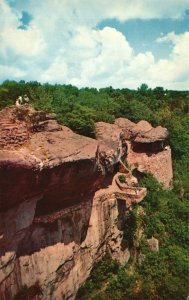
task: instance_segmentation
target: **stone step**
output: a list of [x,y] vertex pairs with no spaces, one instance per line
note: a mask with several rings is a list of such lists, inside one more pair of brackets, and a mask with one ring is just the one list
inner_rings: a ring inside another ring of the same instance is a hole
[[1,123],[0,125],[6,126],[7,125],[14,125],[18,126],[18,124],[11,122],[7,123],[9,122],[5,123]]
[[15,122],[17,120],[10,118],[1,118],[0,116],[0,122]]
[[13,127],[15,126],[8,126],[0,129],[2,130],[0,131],[4,131],[8,130],[9,131],[13,129],[14,131],[14,129],[18,129],[18,127],[17,126]]
[[8,119],[9,120],[0,120],[0,123],[4,123],[2,124],[7,123],[16,123],[12,120]]
[[6,137],[11,138],[24,137],[28,137],[28,135],[25,131],[25,133],[19,132],[17,134],[17,132],[13,134],[11,133],[10,135],[10,132],[4,132],[1,134],[0,132],[0,137],[4,137],[2,138]]
[[0,124],[2,126],[7,126],[11,125],[19,127],[25,127],[24,124],[12,123],[2,123],[4,124]]
[[12,122],[0,122],[0,126],[4,126],[12,124],[16,124]]
[[5,117],[0,116],[0,120],[12,120],[14,118],[8,117],[7,116]]
[[2,122],[1,120],[0,125],[7,125],[5,124],[9,125],[10,124],[20,126],[26,125],[23,123],[14,122],[8,121],[10,122]]
[[5,137],[10,137],[25,136],[23,137],[28,136],[28,133],[26,132],[19,132],[13,131],[15,132],[11,131],[12,132],[8,131],[3,131],[5,132],[0,133],[0,136]]

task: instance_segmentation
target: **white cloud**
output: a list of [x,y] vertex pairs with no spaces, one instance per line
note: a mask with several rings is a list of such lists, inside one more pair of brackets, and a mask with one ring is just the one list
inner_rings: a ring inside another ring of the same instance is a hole
[[[159,77],[164,83],[169,84],[170,81],[174,83],[175,82],[182,82],[183,80],[187,80],[189,76],[189,64],[188,66],[189,58],[189,32],[185,32],[185,33],[178,35],[177,35],[173,32],[170,33],[157,39],[158,42],[162,43],[166,42],[170,42],[173,44],[173,48],[168,58],[169,59],[162,59],[158,61],[155,65],[151,67],[150,71],[150,75],[152,75],[152,78],[157,79]],[[186,83],[186,88],[188,88]]]
[[[171,0],[167,1],[159,0],[152,1],[148,0],[98,0],[94,1],[84,0],[48,0],[44,1],[32,0],[16,0],[11,8],[5,0],[0,0],[0,8],[2,12],[0,19],[1,34],[0,55],[3,68],[4,78],[15,78],[37,80],[44,82],[55,82],[70,83],[80,86],[94,86],[98,87],[107,86],[136,88],[144,81],[152,87],[159,85],[171,88],[188,88],[189,32],[178,35],[172,32],[165,36],[161,35],[157,40],[158,43],[172,43],[173,47],[168,58],[155,61],[152,51],[136,54],[126,37],[114,28],[106,27],[100,30],[96,25],[104,19],[113,18],[123,21],[134,18],[146,19],[157,18],[181,18],[188,5],[188,0]],[[27,30],[19,29],[22,11],[26,11],[33,17]]]
[[45,47],[45,43],[44,43],[39,29],[34,27],[31,27],[27,30],[26,30],[15,28],[7,28],[2,32],[1,36],[1,40],[3,44],[3,46],[6,50],[10,49],[15,51],[13,52],[18,55],[30,56],[34,56],[39,54],[43,49]]
[[[137,88],[141,83],[146,82],[150,87],[161,86],[176,89],[188,89],[189,67],[188,63],[189,59],[189,32],[178,35],[171,33],[158,39],[159,42],[172,42],[173,46],[172,50],[168,58],[156,61],[152,53],[150,52],[140,53],[136,55],[126,39],[122,34],[114,29],[106,28],[97,33],[99,34],[94,36],[94,30],[90,35],[96,38],[96,44],[95,49],[97,49],[97,45],[100,44],[99,53],[91,57],[78,61],[82,62],[79,66],[79,77],[70,78],[71,83],[82,86],[95,86],[100,87],[110,85],[117,87],[126,87]],[[111,46],[110,39],[113,43],[114,47]]]
[[62,51],[59,56],[57,56],[53,62],[48,68],[47,70],[42,73],[39,79],[43,82],[52,82],[50,83],[57,82],[65,82],[67,81],[68,73],[68,68],[66,63],[64,60],[64,52]]
[[17,79],[18,79],[26,75],[26,73],[22,70],[18,68],[9,66],[7,66],[0,64],[0,80],[6,79],[4,78],[5,73],[7,77],[6,78],[11,78],[12,76],[12,74],[14,74],[14,78]]
[[42,51],[45,46],[45,43],[43,39],[42,34],[37,26],[33,25],[28,30],[18,29],[21,24],[19,20],[22,14],[18,12],[13,12],[6,2],[3,0],[0,3],[0,8],[2,13],[0,21],[1,31],[0,36],[1,42],[0,53],[1,57],[5,57],[10,50],[16,55],[33,56],[38,55],[40,51]]

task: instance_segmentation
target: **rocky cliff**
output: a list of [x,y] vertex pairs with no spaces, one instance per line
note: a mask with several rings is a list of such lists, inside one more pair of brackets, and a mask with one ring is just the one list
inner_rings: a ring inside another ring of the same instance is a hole
[[[137,180],[125,166],[123,172],[126,179],[124,185],[119,180],[119,172],[120,164],[127,158],[130,164],[138,167],[140,171],[151,172],[166,186],[171,183],[171,175],[165,178],[164,170],[160,169],[157,164],[162,154],[165,156],[164,165],[171,170],[171,155],[164,143],[167,134],[164,129],[157,139],[157,132],[153,133],[153,137],[156,136],[154,145],[154,140],[149,142],[148,135],[148,147],[143,147],[140,151],[136,146],[137,138],[145,133],[136,128],[135,124],[125,119],[117,119],[114,125],[101,122],[96,124],[96,140],[75,134],[68,128],[57,124],[53,116],[38,112],[26,105],[19,109],[14,107],[1,111],[0,137],[2,137],[8,125],[13,124],[18,130],[8,130],[6,144],[4,138],[0,139],[0,259],[0,299],[5,300],[13,299],[16,294],[26,285],[38,299],[74,299],[79,286],[86,280],[94,264],[98,260],[108,251],[113,257],[123,263],[129,259],[129,251],[122,244],[124,217],[127,211],[131,209],[133,204],[142,200],[146,194],[146,189],[138,187]],[[151,157],[151,161],[144,162],[140,155]],[[20,137],[20,131],[24,130],[23,140]],[[158,178],[157,172],[162,175]]]
[[172,167],[171,150],[170,146],[167,143],[168,132],[167,129],[160,126],[153,128],[149,122],[145,121],[141,121],[136,124],[127,119],[121,118],[117,118],[115,123],[118,127],[122,129],[126,142],[127,146],[127,162],[133,170],[135,169],[142,173],[150,173],[166,188],[170,188],[171,186],[173,175]]

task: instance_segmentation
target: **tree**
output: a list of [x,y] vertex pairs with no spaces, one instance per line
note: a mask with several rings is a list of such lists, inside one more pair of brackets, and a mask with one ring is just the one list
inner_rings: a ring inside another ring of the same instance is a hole
[[72,112],[69,112],[65,115],[64,120],[64,124],[71,128],[74,131],[82,135],[88,136],[90,137],[94,137],[95,133],[95,125],[94,121],[95,117],[95,112],[91,109],[87,107],[76,104]]

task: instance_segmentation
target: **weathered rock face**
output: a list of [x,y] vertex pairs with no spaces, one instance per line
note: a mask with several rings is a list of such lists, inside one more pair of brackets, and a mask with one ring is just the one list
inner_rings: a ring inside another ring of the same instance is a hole
[[128,143],[128,151],[127,160],[133,169],[137,169],[139,172],[144,173],[150,173],[161,183],[162,183],[165,188],[170,188],[171,186],[173,176],[172,165],[171,150],[169,146],[165,146],[165,148],[161,151],[153,153],[154,152],[137,152],[132,149],[132,147],[131,143]]
[[[42,299],[74,299],[79,286],[86,280],[95,261],[101,258],[107,250],[116,258],[123,262],[127,261],[129,257],[129,253],[127,249],[122,249],[121,244],[123,234],[122,229],[123,216],[126,209],[126,201],[121,200],[117,200],[114,194],[96,194],[94,198],[75,206],[61,211],[58,215],[52,213],[50,221],[47,217],[39,217],[34,220],[31,226],[25,229],[25,235],[19,231],[14,235],[14,242],[9,246],[9,250],[2,256],[0,272],[1,276],[0,294],[2,300],[12,299],[13,295],[25,284],[29,286],[33,285],[38,282],[43,292]],[[26,217],[29,212],[26,209],[22,216]],[[13,217],[10,211],[8,217]],[[17,252],[16,249],[16,241],[17,243]]]
[[1,150],[0,155],[1,197],[0,207],[4,210],[24,201],[26,199],[30,199],[37,196],[45,201],[48,205],[56,205],[59,201],[64,202],[67,207],[69,201],[74,202],[74,196],[77,203],[77,196],[82,194],[84,198],[86,192],[95,190],[99,182],[103,177],[99,168],[98,159],[98,144],[96,140],[77,135],[64,126],[61,131],[53,132],[44,132],[36,133],[32,135],[29,142],[24,146],[16,150]]
[[167,129],[160,126],[159,126],[155,128],[151,128],[150,130],[143,132],[139,132],[136,137],[134,141],[136,142],[134,143],[147,143],[147,144],[156,142],[161,141],[159,142],[163,141],[162,142],[166,140],[168,136],[168,131]]
[[26,142],[28,140],[29,136],[26,124],[25,122],[21,122],[17,119],[15,119],[14,114],[12,109],[7,108],[1,111],[0,112],[0,149],[3,148],[10,148],[13,146],[19,146]]
[[110,124],[102,122],[98,122],[94,125],[96,125],[96,139],[98,140],[99,144],[99,148],[100,160],[105,167],[107,172],[108,171],[112,172],[114,167],[119,161],[121,158],[125,157],[126,153],[126,148],[127,148],[124,135],[121,128],[115,124]]
[[[9,147],[3,147],[0,151],[0,300],[11,300],[14,296],[24,285],[31,286],[40,286],[41,292],[40,298],[45,300],[52,299],[74,299],[79,286],[86,280],[95,262],[99,259],[108,251],[113,257],[123,263],[129,259],[129,251],[122,246],[124,216],[127,210],[132,208],[132,204],[140,201],[146,196],[146,189],[137,186],[137,180],[129,173],[125,176],[130,176],[124,185],[120,185],[115,171],[121,158],[125,158],[128,151],[128,156],[131,162],[131,150],[127,151],[123,129],[116,125],[100,122],[96,124],[97,132],[97,140],[81,136],[74,133],[67,127],[57,125],[53,115],[43,117],[46,119],[33,122],[34,127],[28,129],[29,136],[25,143]],[[38,113],[32,111],[35,121]],[[25,120],[22,121],[19,126],[25,125]],[[38,132],[32,130],[36,127]]]
[[126,140],[130,140],[132,138],[133,134],[133,129],[136,125],[135,123],[125,118],[117,118],[115,121],[115,125],[116,125],[120,128],[122,129],[124,136]]
[[171,151],[170,147],[166,143],[168,133],[167,129],[160,126],[153,128],[150,123],[145,121],[141,121],[136,124],[126,119],[120,118],[114,122],[123,130],[123,133],[127,141],[127,161],[132,169],[136,169],[143,173],[151,173],[164,187],[168,188],[171,186],[173,175],[172,166]]

